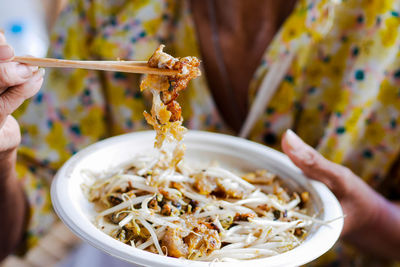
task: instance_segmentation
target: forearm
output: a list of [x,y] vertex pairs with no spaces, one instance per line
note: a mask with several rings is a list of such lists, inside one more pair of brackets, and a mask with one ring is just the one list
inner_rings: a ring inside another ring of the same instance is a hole
[[15,169],[16,157],[16,149],[11,152],[5,152],[0,154],[0,212],[1,216],[0,225],[0,250],[0,261],[15,250],[20,243],[21,242],[26,222],[28,206],[22,187],[16,177]]
[[68,0],[42,0],[42,2],[46,16],[46,21],[48,28],[48,30],[51,30],[58,16],[61,11],[65,6],[66,5]]
[[6,42],[4,34],[0,32],[0,212],[1,216],[0,223],[0,260],[16,249],[21,241],[27,216],[27,204],[24,193],[20,184],[16,177],[16,153],[21,140],[19,125],[15,119],[10,115],[27,99],[31,97],[38,92],[43,81],[44,71],[38,70],[38,66],[30,66],[10,61],[14,55],[13,50]]
[[384,258],[400,260],[400,205],[391,202],[379,196],[375,201],[379,209],[374,218],[364,227],[346,236],[347,240],[356,245],[365,251]]

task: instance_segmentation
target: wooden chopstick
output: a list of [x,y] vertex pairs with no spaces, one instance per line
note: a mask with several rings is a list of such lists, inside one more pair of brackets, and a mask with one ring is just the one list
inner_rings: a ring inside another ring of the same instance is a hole
[[168,75],[175,75],[180,72],[176,70],[160,69],[156,68],[148,67],[146,61],[88,61],[72,60],[68,60],[49,58],[41,58],[29,57],[15,56],[12,61],[17,62],[43,67],[71,68],[78,68],[95,70],[116,71],[120,72],[139,73],[147,74]]

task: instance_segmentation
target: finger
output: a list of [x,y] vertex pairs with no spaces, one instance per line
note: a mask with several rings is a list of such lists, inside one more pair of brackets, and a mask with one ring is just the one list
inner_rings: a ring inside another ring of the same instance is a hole
[[6,42],[6,38],[5,37],[4,30],[3,32],[0,28],[0,44],[5,44]]
[[6,88],[14,86],[25,83],[27,81],[32,77],[34,72],[38,70],[38,66],[31,66],[24,64],[13,62],[10,62],[6,63],[1,63],[0,66],[0,91],[5,89]]
[[317,180],[322,182],[338,197],[346,195],[349,187],[348,184],[355,176],[349,169],[338,164],[336,164],[328,160],[311,147],[305,143],[291,130],[287,130],[282,139],[282,146],[283,150],[296,166],[300,168],[306,176],[312,179]]
[[[21,134],[20,132],[18,123],[13,116],[10,115],[5,118],[4,124],[0,129],[0,151],[4,152],[8,151],[12,151],[16,148],[17,148],[20,143],[21,139]],[[1,154],[5,155],[4,153],[0,153]],[[0,156],[0,161],[2,157]]]
[[31,97],[37,93],[41,87],[43,81],[44,73],[44,69],[41,69],[35,73],[28,81],[24,83],[10,88],[1,95],[0,96],[0,129],[2,123],[4,123],[5,118],[13,112],[27,99]]
[[14,56],[14,52],[13,48],[5,43],[5,38],[3,43],[0,36],[0,61],[4,61],[11,60]]

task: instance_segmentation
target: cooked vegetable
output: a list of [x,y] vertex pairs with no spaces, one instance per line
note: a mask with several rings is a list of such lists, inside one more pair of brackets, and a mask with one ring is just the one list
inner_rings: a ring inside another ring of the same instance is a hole
[[189,80],[199,75],[199,61],[192,57],[176,59],[163,52],[161,45],[149,61],[150,67],[177,69],[181,71],[178,76],[164,76],[148,75],[140,85],[143,90],[150,89],[153,95],[153,105],[150,114],[144,113],[146,120],[156,129],[155,153],[147,155],[137,155],[129,166],[108,177],[97,177],[93,174],[93,182],[84,186],[84,190],[89,201],[93,202],[99,212],[95,222],[98,228],[120,241],[137,248],[168,256],[206,261],[221,260],[221,261],[250,259],[275,255],[296,247],[306,237],[308,227],[314,222],[320,222],[306,214],[304,207],[309,200],[308,192],[290,193],[281,185],[279,178],[265,169],[241,175],[215,165],[194,169],[186,165],[183,160],[185,148],[181,141],[186,130],[182,125],[181,110],[179,105],[175,100],[179,92],[185,88]]
[[[306,210],[300,207],[303,203],[298,194],[287,192],[282,186],[279,178],[275,177],[270,185],[276,188],[279,194],[267,193],[260,188],[261,184],[251,184],[232,172],[215,166],[194,170],[187,174],[183,174],[178,167],[168,167],[164,163],[170,159],[166,154],[158,153],[158,162],[151,167],[153,158],[139,155],[132,162],[132,166],[105,179],[96,179],[86,190],[88,199],[92,199],[100,211],[95,224],[101,229],[111,229],[107,225],[112,224],[120,230],[106,233],[127,244],[164,255],[189,259],[211,261],[211,260],[248,259],[270,256],[287,251],[297,246],[306,237],[308,227],[314,222],[320,222],[306,214]],[[119,193],[130,180],[131,182],[130,191]],[[267,180],[270,172],[258,172],[261,180],[260,173],[264,173]],[[152,174],[139,175],[145,169]],[[180,167],[184,167],[184,162],[180,162]]]

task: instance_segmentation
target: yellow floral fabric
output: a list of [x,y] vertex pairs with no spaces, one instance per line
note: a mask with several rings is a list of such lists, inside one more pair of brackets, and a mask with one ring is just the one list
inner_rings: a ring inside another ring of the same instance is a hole
[[[251,132],[249,139],[280,149],[280,138],[286,129],[291,128],[329,159],[349,167],[372,186],[378,188],[389,180],[393,190],[386,191],[388,195],[398,197],[400,189],[398,176],[388,176],[399,156],[400,144],[400,60],[399,53],[400,0],[299,0],[296,7],[266,51],[250,85],[250,94],[254,96],[262,80],[268,72],[270,66],[289,53],[294,55],[291,65],[273,98]],[[139,90],[140,75],[82,70],[61,70],[53,69],[48,71],[45,85],[41,92],[14,114],[22,125],[22,142],[18,172],[26,188],[31,205],[31,224],[28,232],[29,244],[33,244],[54,219],[48,195],[48,188],[53,174],[69,157],[82,148],[99,140],[110,136],[149,128],[142,115],[143,109],[149,109],[151,98]],[[165,44],[168,52],[175,56],[193,55],[201,58],[188,2],[183,0],[71,0],[61,15],[52,35],[50,57],[90,60],[107,60],[124,59],[147,60],[160,43]],[[179,102],[183,103],[183,115],[187,128],[231,133],[219,116],[206,83],[206,74],[190,83],[189,87],[180,97]],[[326,255],[324,264],[330,263],[339,264],[338,257],[354,265],[361,260],[352,257],[352,250],[340,247]]]
[[264,63],[256,74],[253,90],[257,88],[257,83],[268,70],[269,65],[276,61],[281,56],[289,51],[294,51],[295,57],[285,78],[266,111],[255,127],[250,138],[277,147],[280,142],[275,142],[287,128],[292,128],[308,143],[316,147],[324,156],[333,161],[347,166],[372,185],[377,186],[383,181],[398,156],[400,145],[398,141],[400,132],[397,126],[399,122],[400,101],[398,87],[400,83],[399,36],[399,1],[301,1],[276,38],[264,57]]

